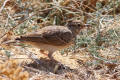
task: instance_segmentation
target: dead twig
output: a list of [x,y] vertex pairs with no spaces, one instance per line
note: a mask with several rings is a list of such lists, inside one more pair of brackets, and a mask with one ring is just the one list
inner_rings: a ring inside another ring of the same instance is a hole
[[9,0],[5,0],[1,8],[0,9],[0,13],[1,13],[6,4]]

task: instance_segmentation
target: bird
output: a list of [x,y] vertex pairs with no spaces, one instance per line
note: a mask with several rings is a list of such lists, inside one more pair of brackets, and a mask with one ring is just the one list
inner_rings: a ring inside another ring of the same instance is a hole
[[21,36],[16,38],[15,40],[16,40],[23,43],[33,45],[35,47],[36,47],[41,50],[47,50],[49,52],[48,55],[49,59],[54,59],[53,56],[52,56],[55,51],[60,50],[61,50],[70,46],[73,44],[76,37],[79,33],[81,30],[82,29],[83,29],[85,25],[82,22],[78,21],[68,21],[67,25],[63,26],[54,25],[50,26],[47,26],[40,29],[39,31],[30,33],[31,34],[23,35]]

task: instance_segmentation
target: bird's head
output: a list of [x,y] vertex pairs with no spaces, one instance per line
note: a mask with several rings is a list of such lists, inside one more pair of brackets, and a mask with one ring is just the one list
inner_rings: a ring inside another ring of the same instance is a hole
[[74,34],[78,34],[82,28],[83,29],[85,27],[84,23],[80,21],[68,21],[67,26]]

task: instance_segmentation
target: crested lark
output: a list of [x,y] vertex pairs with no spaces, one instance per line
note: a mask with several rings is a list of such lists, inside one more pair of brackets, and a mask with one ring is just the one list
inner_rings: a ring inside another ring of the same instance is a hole
[[41,31],[36,32],[26,35],[19,37],[21,38],[16,38],[16,40],[17,40],[24,43],[30,44],[36,47],[41,49],[42,50],[46,50],[50,53],[48,53],[48,57],[51,59],[53,59],[52,54],[57,50],[63,49],[70,46],[74,41],[76,36],[84,26],[83,23],[79,22],[69,21],[67,25],[68,26],[48,26],[41,29],[39,30]]

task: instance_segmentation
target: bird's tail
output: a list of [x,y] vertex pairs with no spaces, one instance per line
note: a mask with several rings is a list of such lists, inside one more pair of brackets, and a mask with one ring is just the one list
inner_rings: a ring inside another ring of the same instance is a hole
[[9,40],[1,43],[3,44],[7,44],[16,43],[18,41],[14,40]]
[[21,41],[21,37],[17,37],[11,40],[8,40],[1,43],[3,44],[8,44],[15,43],[19,41]]

